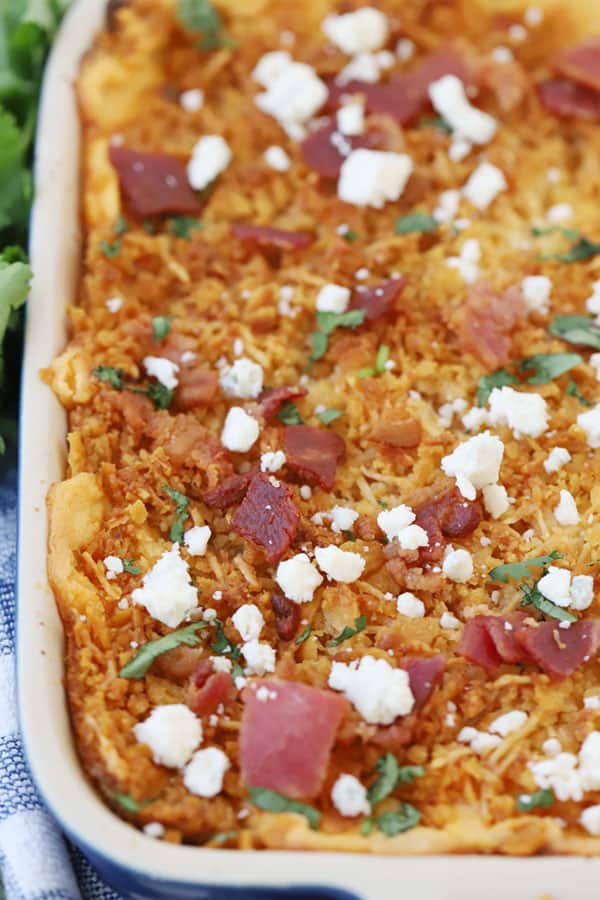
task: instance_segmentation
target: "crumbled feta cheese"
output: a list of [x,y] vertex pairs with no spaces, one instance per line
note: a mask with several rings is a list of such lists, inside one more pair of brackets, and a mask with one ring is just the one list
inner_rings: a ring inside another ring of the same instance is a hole
[[463,416],[461,420],[464,427],[467,431],[479,431],[487,421],[488,415],[486,410],[478,407],[473,407]]
[[184,543],[191,556],[203,556],[206,551],[207,545],[212,533],[210,526],[195,526],[184,532]]
[[567,490],[560,490],[560,499],[559,503],[553,510],[555,518],[559,524],[565,526],[576,525],[580,519],[577,509],[575,500],[572,494]]
[[179,366],[174,362],[162,357],[148,356],[143,359],[143,364],[147,374],[150,377],[154,377],[166,388],[173,391],[177,386],[179,382],[176,376],[179,370]]
[[593,601],[594,597],[594,580],[593,576],[587,575],[577,575],[573,577],[570,590],[570,605],[572,609],[580,611],[587,609]]
[[577,416],[577,424],[585,433],[587,438],[588,446],[593,449],[600,449],[600,404],[597,404],[594,408],[582,413]]
[[570,204],[566,203],[559,203],[549,208],[546,214],[546,218],[549,223],[556,224],[573,218],[573,210]]
[[594,836],[600,836],[600,804],[596,804],[588,807],[583,810],[580,815],[579,820],[580,823],[587,832]]
[[459,257],[449,257],[446,261],[447,265],[458,270],[465,283],[470,284],[474,283],[479,278],[480,244],[476,239],[467,239],[461,248]]
[[388,21],[384,13],[372,7],[364,7],[355,11],[340,15],[328,15],[322,23],[322,30],[330,41],[346,54],[352,55],[360,52],[377,50],[384,44],[388,34]]
[[377,517],[377,523],[379,527],[385,534],[390,541],[399,535],[401,531],[411,525],[415,520],[416,516],[412,509],[404,504],[401,504],[386,510],[382,510]]
[[200,89],[192,89],[184,91],[180,96],[179,100],[181,107],[188,112],[195,112],[202,108],[204,101],[204,92]]
[[409,618],[423,618],[425,614],[425,604],[410,592],[404,592],[397,597],[397,607],[398,613]]
[[562,747],[559,741],[555,738],[549,738],[543,742],[542,746],[542,750],[545,755],[549,757],[555,757],[562,751]]
[[456,447],[452,453],[442,458],[441,467],[444,473],[450,477],[454,477],[461,493],[466,499],[475,500],[477,490],[496,483],[498,479],[504,451],[504,444],[498,437],[487,432],[470,438]]
[[487,162],[482,162],[472,173],[463,188],[463,196],[478,209],[484,210],[492,203],[500,192],[506,190],[508,186],[503,172],[496,166]]
[[361,52],[353,57],[349,63],[339,72],[335,80],[339,85],[343,85],[355,80],[367,83],[377,83],[380,79],[382,67],[377,54],[366,52]]
[[510,734],[522,728],[529,716],[526,712],[518,710],[513,710],[499,716],[488,726],[491,733],[497,734],[504,738]]
[[216,747],[209,747],[195,752],[190,761],[186,766],[183,775],[183,781],[185,786],[191,793],[202,797],[209,798],[217,796],[222,790],[224,773],[230,768],[230,761],[224,752]]
[[442,192],[438,199],[438,205],[434,211],[433,216],[438,222],[449,223],[454,219],[459,209],[461,197],[461,192],[456,189],[450,189]]
[[514,23],[509,26],[508,30],[508,34],[511,40],[517,43],[523,42],[527,37],[527,31],[520,23]]
[[521,280],[521,288],[526,308],[528,312],[535,312],[545,315],[549,312],[550,297],[552,286],[551,280],[546,276],[527,276]]
[[544,11],[539,7],[529,7],[525,10],[524,19],[527,26],[534,27],[540,25],[544,18]]
[[244,642],[258,640],[265,623],[264,618],[259,608],[254,604],[244,604],[233,614],[232,619],[233,625],[238,631]]
[[263,55],[255,67],[252,73],[252,78],[264,87],[268,87],[270,83],[280,76],[292,61],[290,54],[286,51],[272,51]]
[[256,105],[264,112],[274,117],[292,138],[297,139],[304,135],[304,126],[327,100],[328,92],[326,84],[318,77],[311,65],[290,60],[289,54],[285,53],[278,57],[273,67],[271,60],[266,68],[260,64],[254,71],[254,77],[258,79],[256,75],[257,69],[267,90],[255,97]]
[[406,62],[411,59],[415,51],[415,46],[413,41],[407,38],[400,38],[397,43],[395,50],[397,58],[402,62]]
[[595,315],[600,315],[600,280],[598,280],[592,284],[592,294],[586,301],[586,307],[589,312]]
[[118,297],[114,297],[106,300],[105,304],[110,313],[116,314],[122,307],[124,302],[122,298]]
[[489,399],[490,410],[488,416],[489,422],[494,426],[507,425],[512,431],[514,436],[517,440],[524,435],[536,438],[546,431],[548,424],[548,414],[546,401],[540,394],[519,392],[507,386],[492,389]]
[[312,602],[314,591],[321,585],[323,578],[316,568],[311,562],[306,553],[300,553],[287,560],[280,562],[277,569],[275,579],[287,598],[297,603]]
[[544,597],[560,607],[568,607],[570,600],[569,596],[571,583],[571,574],[568,569],[564,569],[554,566],[549,566],[546,574],[541,577],[537,584],[537,588]]
[[291,165],[291,161],[285,150],[281,146],[273,145],[268,147],[264,154],[265,161],[269,167],[278,172],[285,172],[289,170]]
[[342,105],[338,111],[336,117],[337,127],[340,133],[347,136],[357,136],[362,134],[364,130],[364,104],[354,101]]
[[341,774],[334,784],[331,792],[331,796],[333,804],[340,814],[346,817],[354,817],[361,814],[369,815],[371,811],[371,806],[367,798],[367,790],[363,784],[354,776],[349,774]]
[[152,752],[153,762],[172,768],[179,768],[185,765],[202,740],[202,726],[200,721],[185,704],[168,704],[156,706],[151,712],[150,716],[133,727],[133,732],[138,742],[148,745]]
[[134,604],[143,605],[152,617],[172,628],[176,628],[190,611],[196,608],[198,600],[197,589],[191,582],[188,563],[180,557],[179,544],[174,544],[171,550],[164,553],[149,572],[143,577],[143,586],[132,591],[132,600]]
[[261,393],[263,386],[263,370],[261,366],[248,358],[243,357],[235,360],[232,366],[224,366],[221,371],[220,378],[220,384],[226,395],[242,399],[255,399]]
[[583,790],[581,785],[580,774],[577,768],[577,757],[570,753],[561,752],[551,758],[529,763],[528,766],[532,773],[536,785],[543,789],[552,788],[558,800],[563,801],[570,799],[580,801],[583,796]]
[[344,507],[336,505],[331,510],[329,514],[331,521],[331,530],[336,533],[340,533],[351,530],[355,522],[360,514],[353,509],[348,507]]
[[551,167],[546,171],[547,178],[550,183],[558,183],[561,179],[561,172],[559,168],[555,167]]
[[370,206],[381,209],[387,201],[395,201],[400,197],[413,169],[412,159],[407,154],[370,150],[362,148],[352,151],[342,164],[338,186],[338,195],[343,201],[360,206]]
[[260,466],[262,472],[269,472],[273,473],[282,468],[286,461],[286,456],[284,452],[280,450],[275,451],[267,451],[261,455]]
[[236,357],[242,357],[244,350],[244,344],[241,338],[234,338],[233,347],[233,355]]
[[457,737],[458,741],[469,745],[472,751],[478,755],[482,755],[489,750],[494,749],[500,745],[502,740],[499,736],[489,734],[486,732],[482,732],[472,727],[467,726],[462,728]]
[[543,464],[545,471],[549,474],[553,473],[559,470],[571,460],[571,455],[566,448],[558,447],[554,447]]
[[442,628],[451,630],[459,628],[461,624],[460,620],[450,612],[444,611],[440,618],[440,625]]
[[106,576],[107,580],[114,580],[116,577],[124,572],[124,567],[122,559],[116,556],[110,555],[104,558],[103,562],[106,569]]
[[584,708],[594,710],[600,709],[600,697],[596,695],[584,697]]
[[247,452],[254,444],[259,436],[260,430],[258,422],[241,407],[232,407],[228,412],[221,435],[221,443],[228,449],[234,452]]
[[299,492],[302,499],[305,500],[309,500],[312,495],[312,488],[308,485],[301,485]]
[[441,425],[446,428],[450,428],[455,414],[460,414],[467,408],[467,404],[465,400],[461,398],[458,398],[454,400],[444,404],[439,408],[438,413]]
[[242,647],[242,653],[244,656],[247,664],[246,673],[261,676],[269,672],[274,672],[276,656],[275,651],[268,643],[261,643],[257,640],[252,640],[245,643]]
[[350,300],[351,292],[347,287],[333,283],[329,283],[322,287],[317,296],[316,307],[319,312],[330,312],[340,314],[346,312]]
[[[454,162],[460,162],[468,156],[472,149],[472,144],[464,138],[455,135],[449,147],[448,152],[449,159]],[[463,220],[468,223],[463,227],[468,227],[469,220]],[[458,229],[459,225],[458,220],[455,224]]]
[[427,532],[420,526],[415,524],[411,524],[399,532],[397,536],[398,541],[402,549],[407,550],[415,550],[419,548],[428,546],[429,542],[429,537]]
[[483,496],[485,509],[491,515],[493,519],[498,519],[509,509],[510,505],[508,495],[505,487],[497,484],[492,485],[488,485],[483,488]]
[[491,54],[492,58],[497,62],[502,63],[508,63],[514,61],[514,55],[511,49],[505,46],[500,45],[492,49]]
[[457,582],[462,583],[466,582],[472,577],[474,569],[472,557],[468,551],[462,548],[456,550],[449,548],[443,560],[442,570],[444,575],[451,580]]
[[326,547],[316,547],[315,556],[318,566],[327,576],[329,580],[345,583],[351,583],[360,578],[365,566],[365,561],[358,553],[342,550],[333,544]]
[[329,686],[335,690],[342,691],[367,722],[374,724],[389,725],[399,716],[410,713],[414,705],[414,698],[410,688],[408,674],[405,670],[393,667],[385,660],[367,655],[349,664],[333,662],[328,682]]
[[454,75],[446,75],[438,80],[431,83],[428,90],[433,107],[456,132],[463,138],[474,144],[486,144],[491,140],[496,131],[496,122],[494,118],[471,105],[465,93],[463,82]]
[[148,836],[154,839],[159,839],[164,836],[165,830],[164,826],[159,822],[151,822],[146,824],[143,828],[144,833]]
[[203,190],[221,174],[228,166],[232,158],[232,153],[226,141],[220,135],[204,135],[195,145],[192,151],[192,155],[187,168],[188,180],[192,188],[196,190]]
[[208,658],[212,662],[213,670],[216,672],[223,672],[227,674],[231,674],[233,666],[232,660],[225,656],[219,655],[221,656],[212,656]]
[[291,302],[295,294],[295,290],[293,286],[285,285],[280,288],[279,292],[278,311],[280,315],[295,318],[299,310],[291,306]]

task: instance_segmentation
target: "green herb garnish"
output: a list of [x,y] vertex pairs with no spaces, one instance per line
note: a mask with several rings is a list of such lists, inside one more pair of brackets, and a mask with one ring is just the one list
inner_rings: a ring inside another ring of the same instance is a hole
[[152,324],[153,340],[157,342],[165,338],[169,333],[171,325],[171,316],[157,316],[152,319]]
[[122,370],[107,366],[99,366],[92,370],[92,374],[102,382],[108,384],[116,390],[123,390],[147,396],[151,399],[157,409],[168,409],[172,403],[174,391],[166,387],[160,383],[151,383],[145,388],[140,388],[124,383]]
[[122,390],[124,386],[123,379],[123,370],[107,366],[99,366],[92,370],[92,374],[100,381],[109,385],[118,390]]
[[189,509],[190,500],[183,494],[167,485],[163,485],[163,489],[176,504],[174,519],[169,534],[171,541],[179,543],[183,540],[184,534],[184,525],[190,514]]
[[312,352],[309,361],[314,362],[322,358],[328,349],[329,337],[333,331],[340,327],[355,328],[363,323],[366,313],[365,309],[357,309],[348,311],[340,314],[331,312],[317,312],[316,317],[320,329],[312,334]]
[[549,808],[553,803],[555,798],[552,789],[543,789],[537,791],[530,795],[524,794],[519,795],[516,803],[518,811],[528,812],[536,808]]
[[571,396],[575,398],[584,406],[589,407],[593,406],[593,403],[583,396],[578,389],[577,385],[573,379],[569,378],[566,390],[567,395]]
[[401,217],[396,220],[395,227],[395,231],[397,235],[413,233],[432,233],[438,226],[438,221],[432,216],[425,213],[416,212]]
[[210,841],[214,843],[221,844],[233,839],[238,835],[238,831],[228,831],[224,832],[219,832],[215,833],[210,837]]
[[184,645],[191,647],[197,646],[202,639],[195,632],[207,627],[207,622],[194,622],[160,638],[148,642],[141,646],[133,658],[120,670],[119,674],[121,678],[142,679],[151,665],[161,655],[179,646]]
[[444,118],[440,116],[433,116],[431,117],[424,117],[419,120],[418,125],[420,127],[424,127],[433,128],[447,134],[452,134],[452,128]]
[[[215,630],[215,641],[211,646],[211,650],[218,655],[224,655],[229,654],[233,660],[239,660],[241,653],[239,646],[230,641],[225,635],[221,621],[217,619],[214,620]],[[237,674],[243,674],[241,671]]]
[[392,837],[416,827],[419,823],[420,819],[420,812],[410,803],[402,802],[396,810],[387,811],[373,818],[373,823],[387,836]]
[[377,499],[377,501],[378,505],[384,509],[387,509],[389,505],[386,500]]
[[347,540],[352,542],[356,541],[356,537],[352,530],[347,529],[342,531],[342,533]]
[[506,564],[495,567],[489,572],[490,578],[494,581],[498,581],[507,584],[510,579],[519,580],[530,577],[532,573],[530,568],[543,568],[555,560],[562,558],[562,554],[557,551],[553,551],[549,554],[520,562]]
[[170,233],[177,237],[189,240],[194,230],[201,230],[203,226],[201,221],[189,216],[181,215],[173,217],[169,221],[169,229]]
[[542,261],[557,261],[567,263],[586,260],[592,258],[600,253],[600,243],[593,243],[584,237],[577,240],[566,253],[558,254],[551,254],[541,257]]
[[366,367],[358,371],[357,376],[360,380],[369,377],[376,377],[382,374],[386,371],[386,364],[389,358],[389,347],[386,345],[380,345],[377,353],[375,365],[374,367]]
[[[532,605],[546,616],[560,621],[573,622],[577,621],[577,617],[567,610],[561,607],[544,597],[538,588],[537,583],[532,586],[525,584],[519,586],[523,594],[521,605],[524,606]],[[544,569],[544,575],[547,570]]]
[[122,244],[121,240],[117,240],[112,243],[110,243],[102,239],[99,243],[99,248],[100,250],[106,258],[111,259],[118,255],[122,248]]
[[333,647],[337,647],[343,642],[353,637],[361,632],[366,628],[367,622],[366,616],[362,615],[355,619],[355,627],[346,626],[339,635],[329,641],[328,646]]
[[515,384],[519,384],[519,380],[504,367],[487,375],[482,376],[478,379],[476,401],[478,407],[482,407],[486,404],[493,389]]
[[114,233],[119,237],[120,237],[127,233],[129,228],[127,221],[124,216],[120,214],[117,219],[114,229]]
[[531,227],[531,234],[536,237],[549,235],[550,234],[559,233],[569,240],[575,241],[579,238],[580,234],[579,230],[570,228],[563,227],[558,225],[552,225],[543,227],[535,226]]
[[141,574],[141,570],[135,565],[133,561],[128,559],[122,558],[123,570],[127,573],[136,576]]
[[344,414],[343,410],[333,408],[329,408],[317,413],[318,418],[322,421],[325,426],[329,425],[333,421]]
[[157,409],[169,409],[172,403],[174,395],[174,390],[167,387],[159,382],[154,383],[150,383],[146,389],[137,389],[132,392],[144,394],[148,396],[153,402]]
[[303,424],[303,420],[296,404],[291,401],[288,401],[283,404],[276,417],[281,422],[286,425],[294,425]]
[[114,800],[125,810],[130,813],[134,814],[138,813],[141,809],[153,801],[147,801],[139,803],[132,797],[128,794],[116,792],[113,796]]
[[358,234],[354,231],[349,228],[342,233],[343,239],[350,243],[355,242],[358,238]]
[[208,0],[178,0],[177,16],[186,29],[192,32],[202,33],[199,45],[201,49],[210,50],[227,47],[231,48],[237,45],[227,36],[223,29],[223,25],[219,14]]
[[400,766],[395,756],[389,752],[379,757],[374,769],[379,773],[379,777],[371,786],[368,791],[368,798],[373,807],[391,793],[401,784],[411,784],[416,778],[424,776],[424,768],[420,766]]
[[524,358],[519,364],[519,369],[522,371],[536,370],[536,373],[527,379],[527,383],[532,384],[545,384],[558,377],[583,362],[582,358],[579,354],[573,353],[549,353],[547,354],[537,354]]
[[312,631],[312,627],[309,623],[302,633],[296,638],[294,642],[296,645],[300,645],[306,641],[310,635]]
[[597,350],[600,350],[600,329],[589,317],[576,315],[563,315],[561,316],[556,316],[550,325],[549,329],[550,333],[569,343],[574,344],[592,347]]
[[272,789],[260,788],[250,788],[249,793],[250,799],[253,804],[266,811],[277,813],[283,813],[288,812],[302,814],[308,821],[311,828],[317,831],[321,816],[318,810],[311,806],[288,798]]

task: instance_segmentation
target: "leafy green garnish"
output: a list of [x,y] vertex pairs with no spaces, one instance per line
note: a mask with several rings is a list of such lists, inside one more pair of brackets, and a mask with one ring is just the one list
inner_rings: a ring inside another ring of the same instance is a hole
[[545,384],[558,377],[583,362],[582,358],[579,354],[573,353],[548,353],[546,354],[537,354],[524,358],[519,364],[519,369],[522,371],[536,370],[536,373],[527,379],[527,383],[532,384]]
[[343,410],[333,408],[329,408],[317,413],[318,418],[322,421],[324,425],[329,425],[333,421],[344,414]]
[[329,337],[334,330],[340,327],[354,328],[362,324],[366,315],[366,311],[362,309],[348,311],[340,314],[331,312],[317,312],[316,317],[320,329],[312,334],[312,352],[309,361],[314,362],[320,359],[326,352],[328,348]]
[[353,637],[361,632],[366,628],[367,622],[366,616],[362,615],[355,619],[355,627],[346,626],[339,635],[329,641],[328,646],[333,647],[337,647],[343,642]]
[[102,382],[108,384],[116,390],[123,390],[147,396],[152,400],[157,409],[168,409],[172,403],[174,391],[166,387],[160,383],[151,383],[145,388],[140,388],[126,384],[123,380],[123,371],[114,367],[104,366],[99,366],[92,370],[92,374]]
[[594,324],[591,318],[585,316],[575,315],[563,315],[561,316],[556,316],[550,325],[549,329],[550,333],[569,343],[574,344],[592,347],[600,351],[600,327]]
[[189,240],[194,230],[201,230],[203,226],[201,221],[193,217],[182,215],[170,218],[169,223],[169,229],[170,233],[177,237]]
[[171,541],[180,543],[183,539],[184,535],[184,525],[190,514],[189,509],[190,501],[185,495],[167,485],[163,485],[163,489],[176,504],[175,512],[173,521],[169,535]]
[[417,778],[423,776],[425,769],[421,766],[400,766],[395,756],[389,752],[379,757],[374,769],[379,773],[379,777],[370,787],[367,795],[370,803],[374,806],[395,790],[398,785],[405,783],[410,784]]
[[124,216],[120,213],[115,224],[114,231],[117,236],[122,236],[128,232],[129,228],[127,221]]
[[487,403],[489,396],[494,388],[498,388],[519,383],[519,380],[504,367],[487,375],[482,376],[478,379],[476,400],[478,407],[483,407]]
[[530,795],[524,794],[519,795],[516,805],[519,811],[528,812],[536,808],[549,808],[553,803],[555,798],[552,789],[541,789]]
[[584,406],[589,407],[593,406],[593,403],[583,396],[580,392],[574,380],[570,378],[567,385],[566,391],[567,395],[571,396],[575,398]]
[[152,319],[153,340],[157,342],[165,338],[169,333],[171,325],[171,316],[157,316]]
[[549,261],[556,261],[568,263],[590,259],[600,253],[600,243],[596,243],[589,241],[586,237],[582,237],[576,241],[566,253],[558,254],[550,254],[542,257],[542,260]]
[[237,835],[239,831],[233,831],[217,832],[212,835],[210,839],[213,843],[222,844],[228,841],[234,839]]
[[288,401],[283,404],[276,417],[281,422],[286,425],[294,425],[303,424],[303,420],[297,407],[292,401]]
[[352,530],[346,529],[342,531],[342,533],[346,538],[349,541],[356,541],[356,537]]
[[92,370],[92,374],[100,381],[108,384],[119,391],[124,388],[123,377],[123,370],[107,366],[99,366]]
[[424,117],[419,120],[418,125],[420,127],[426,127],[433,128],[447,134],[452,134],[452,128],[442,116],[433,116],[431,117]]
[[562,558],[562,554],[557,551],[553,551],[549,554],[520,562],[506,564],[495,567],[489,572],[490,578],[494,581],[498,581],[507,584],[510,579],[519,580],[530,577],[532,568],[543,568],[555,560]]
[[[229,654],[233,660],[239,659],[241,654],[240,648],[226,637],[224,632],[222,623],[217,619],[214,620],[215,630],[215,642],[211,646],[211,650],[218,655],[222,655]],[[238,674],[242,674],[240,671]]]
[[355,242],[358,238],[358,234],[354,231],[349,228],[342,233],[343,239],[350,243]]
[[318,829],[321,816],[318,810],[311,806],[288,798],[281,794],[271,789],[258,787],[249,789],[249,795],[252,803],[262,809],[270,812],[279,813],[291,812],[300,814],[306,817],[310,826],[314,830]]
[[581,233],[576,229],[568,228],[557,225],[551,225],[542,227],[538,226],[533,226],[531,229],[531,234],[536,237],[549,235],[550,234],[559,233],[569,240],[577,241]]
[[133,658],[120,670],[119,674],[121,678],[142,679],[151,665],[161,655],[179,646],[184,645],[191,647],[197,646],[201,640],[196,632],[207,627],[207,623],[202,621],[193,623],[176,630],[165,636],[143,644]]
[[102,239],[99,243],[99,248],[102,253],[109,259],[116,257],[120,252],[122,248],[122,244],[121,240],[117,240],[112,243],[110,243]]
[[184,27],[189,31],[202,33],[199,45],[201,49],[210,50],[226,47],[235,47],[235,43],[227,36],[223,29],[223,25],[219,14],[208,0],[179,0],[178,4],[177,15]]
[[577,617],[567,610],[561,607],[544,597],[538,588],[537,583],[532,586],[525,584],[520,585],[520,589],[523,593],[523,597],[521,601],[522,606],[533,605],[546,616],[560,621],[573,622],[577,621]]
[[312,631],[312,627],[309,623],[302,633],[296,638],[294,642],[296,645],[300,645],[306,641],[310,635]]
[[123,570],[127,573],[136,576],[141,574],[141,570],[134,564],[132,560],[122,558]]
[[378,350],[374,367],[366,367],[358,371],[357,376],[360,380],[369,377],[376,377],[382,374],[386,371],[386,364],[389,358],[389,347],[386,345],[380,345]]
[[142,803],[138,803],[135,799],[128,794],[118,792],[113,795],[115,801],[125,810],[130,813],[135,814],[139,812],[144,806],[148,805],[152,801],[146,801]]
[[146,394],[153,402],[157,409],[169,409],[172,403],[174,395],[174,390],[167,387],[158,381],[157,383],[150,383],[146,389],[134,389],[136,393]]
[[419,823],[420,819],[420,813],[411,803],[403,802],[394,810],[387,811],[372,819],[373,823],[387,836],[392,837],[416,827]]
[[415,212],[396,219],[395,230],[397,235],[413,233],[432,233],[438,226],[438,221],[432,216],[425,213]]
[[384,509],[387,509],[389,505],[385,500],[378,499],[377,501],[378,505]]
[[[17,312],[24,304],[28,295],[32,272],[29,266],[18,258],[17,248],[6,248],[0,255],[0,382],[2,381],[4,365],[2,351],[2,346],[7,330],[14,330],[17,324],[16,316]],[[1,161],[2,148],[0,144],[0,159]]]

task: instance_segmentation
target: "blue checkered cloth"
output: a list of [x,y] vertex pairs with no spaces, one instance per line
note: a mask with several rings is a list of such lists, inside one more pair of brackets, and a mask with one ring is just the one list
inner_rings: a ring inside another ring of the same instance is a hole
[[30,776],[24,754],[18,726],[15,684],[15,626],[16,526],[17,484],[16,468],[12,466],[0,474],[0,865],[6,900],[120,900],[119,895],[106,885],[79,852],[67,844],[58,827],[44,807]]

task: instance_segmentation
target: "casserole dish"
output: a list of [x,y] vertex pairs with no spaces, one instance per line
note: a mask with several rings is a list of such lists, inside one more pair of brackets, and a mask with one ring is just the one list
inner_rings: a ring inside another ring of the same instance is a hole
[[[81,772],[72,745],[62,686],[62,636],[45,575],[45,522],[43,501],[49,484],[63,477],[64,418],[38,377],[38,369],[48,364],[64,344],[64,302],[73,295],[78,262],[77,222],[78,188],[76,157],[78,126],[71,84],[80,54],[90,43],[103,11],[101,3],[81,2],[69,16],[49,67],[38,147],[37,176],[38,191],[33,226],[32,253],[36,274],[28,323],[23,410],[21,536],[35,534],[35,547],[21,541],[19,584],[19,683],[23,731],[34,774],[48,803],[65,828],[111,882],[126,895],[134,897],[171,896],[231,896],[248,885],[246,896],[268,896],[272,889],[308,897],[344,896],[344,891],[367,898],[396,896],[398,882],[415,897],[479,896],[482,877],[490,894],[489,877],[497,867],[498,896],[532,896],[551,888],[554,896],[567,898],[576,873],[585,873],[585,885],[577,884],[577,897],[592,896],[596,862],[550,859],[519,861],[474,859],[469,857],[395,860],[309,853],[298,855],[281,852],[243,853],[156,844],[124,824],[103,807]],[[60,235],[54,224],[61,221]],[[232,862],[237,874],[232,879]]]

